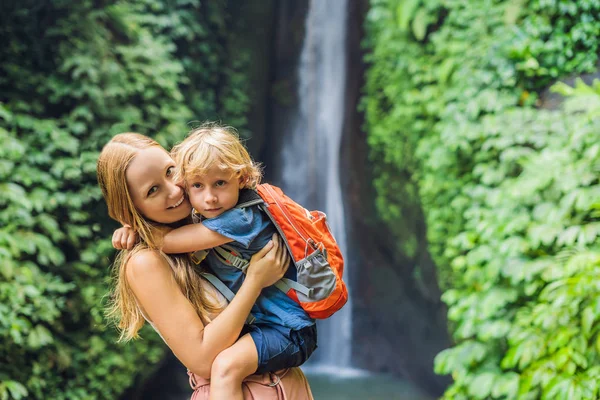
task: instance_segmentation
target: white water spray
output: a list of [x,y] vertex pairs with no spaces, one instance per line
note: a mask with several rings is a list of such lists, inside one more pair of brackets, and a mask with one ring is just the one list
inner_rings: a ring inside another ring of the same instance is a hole
[[[344,256],[347,255],[346,233],[339,171],[340,161],[340,145],[344,119],[346,72],[346,34],[347,0],[315,0],[310,3],[306,24],[306,33],[299,68],[299,108],[296,119],[288,125],[289,132],[284,133],[284,143],[281,154],[283,166],[280,185],[289,196],[307,208],[323,210],[327,215],[329,224]],[[351,333],[351,303],[350,298],[345,307],[329,319],[318,322],[319,348],[308,363],[313,367],[321,369],[350,367]],[[347,284],[350,260],[345,257],[345,280]]]

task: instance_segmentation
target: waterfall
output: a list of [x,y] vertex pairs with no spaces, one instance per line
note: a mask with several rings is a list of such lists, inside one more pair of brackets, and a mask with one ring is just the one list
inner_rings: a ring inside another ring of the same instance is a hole
[[[344,117],[346,70],[346,34],[347,0],[315,0],[310,2],[306,23],[306,33],[301,53],[298,70],[299,84],[299,109],[287,125],[281,151],[280,176],[277,182],[289,196],[309,209],[319,209],[327,214],[329,224],[344,256],[347,252],[346,233],[339,171],[340,161],[340,146]],[[319,348],[311,358],[308,365],[316,368],[341,367],[350,367],[351,343],[351,303],[350,298],[345,307],[328,320],[318,321],[318,336]],[[348,284],[349,259],[345,257],[345,281]]]

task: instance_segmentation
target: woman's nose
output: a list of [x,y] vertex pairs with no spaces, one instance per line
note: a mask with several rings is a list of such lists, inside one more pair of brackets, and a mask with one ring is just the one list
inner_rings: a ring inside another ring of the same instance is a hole
[[169,197],[175,199],[179,199],[183,193],[183,188],[178,185],[174,183],[171,183],[170,188],[170,193]]

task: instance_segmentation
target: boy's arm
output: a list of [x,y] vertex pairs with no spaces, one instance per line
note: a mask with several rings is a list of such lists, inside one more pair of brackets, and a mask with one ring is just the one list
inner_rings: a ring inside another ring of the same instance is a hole
[[163,240],[162,251],[168,254],[175,254],[205,250],[234,241],[232,239],[222,235],[209,229],[202,224],[198,223],[188,225],[172,230],[164,235]]

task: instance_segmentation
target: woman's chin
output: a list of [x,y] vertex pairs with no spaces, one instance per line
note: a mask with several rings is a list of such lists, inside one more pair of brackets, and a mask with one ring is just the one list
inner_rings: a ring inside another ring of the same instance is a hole
[[190,216],[192,208],[187,198],[183,203],[176,207],[175,208],[167,209],[166,212],[161,219],[161,221],[156,221],[165,224],[171,224],[182,220]]
[[183,202],[183,203],[173,210],[174,211],[175,211],[177,215],[181,216],[180,220],[186,217],[187,217],[191,214],[192,210],[192,209],[191,205],[187,199]]

